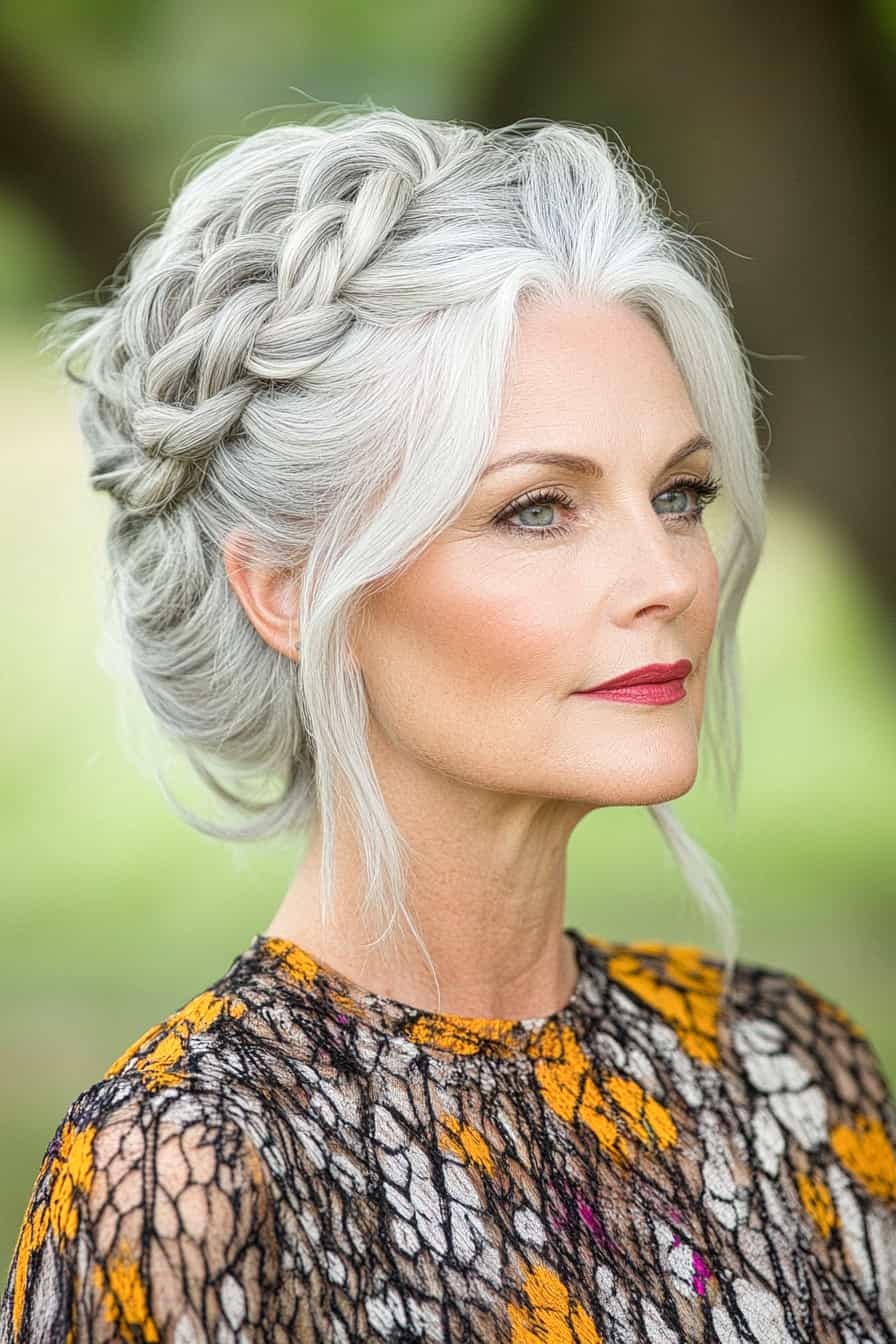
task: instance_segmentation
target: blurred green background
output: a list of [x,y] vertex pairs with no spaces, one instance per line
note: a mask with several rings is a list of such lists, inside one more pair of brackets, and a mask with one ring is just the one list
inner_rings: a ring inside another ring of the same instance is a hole
[[[409,113],[495,125],[534,115],[611,126],[663,185],[680,220],[716,245],[731,287],[735,318],[763,389],[772,491],[769,543],[742,617],[745,766],[739,814],[730,819],[707,768],[675,810],[720,865],[739,914],[741,957],[798,972],[864,1025],[891,1081],[896,1077],[896,1021],[893,1014],[896,750],[893,613],[896,594],[891,437],[894,63],[896,4],[775,5],[557,0],[422,0],[176,3],[172,0],[37,0],[0,15],[0,77],[8,97],[0,137],[0,372],[8,487],[3,493],[5,627],[2,843],[6,861],[0,945],[0,1125],[0,1263],[5,1268],[43,1151],[67,1106],[143,1031],[205,987],[270,919],[301,853],[291,841],[237,847],[202,838],[170,814],[140,754],[146,723],[132,694],[126,735],[112,684],[96,664],[103,531],[109,501],[88,491],[72,393],[38,345],[50,302],[90,291],[110,274],[134,236],[160,215],[191,160],[221,141],[315,113],[318,101],[396,106]],[[606,809],[581,823],[570,847],[568,924],[605,937],[707,942],[709,936],[646,811]],[[168,751],[161,757],[185,801],[202,808],[204,796]]]

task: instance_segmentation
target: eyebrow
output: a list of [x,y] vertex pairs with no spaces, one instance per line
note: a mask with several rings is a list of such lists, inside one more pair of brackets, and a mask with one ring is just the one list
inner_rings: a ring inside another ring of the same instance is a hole
[[[532,462],[556,466],[600,479],[604,473],[602,467],[590,457],[580,455],[549,451],[531,450],[512,454],[490,465],[481,473],[479,480],[483,479],[493,472],[525,462]],[[700,433],[690,439],[676,450],[665,464],[664,471],[693,453],[703,450],[713,453],[713,445],[705,435]]]

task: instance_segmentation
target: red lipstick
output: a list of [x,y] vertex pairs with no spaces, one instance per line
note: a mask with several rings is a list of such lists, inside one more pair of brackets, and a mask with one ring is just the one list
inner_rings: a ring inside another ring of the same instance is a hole
[[631,703],[656,704],[668,704],[679,700],[686,695],[683,679],[693,670],[690,660],[684,659],[672,664],[649,664],[620,675],[586,691],[576,693]]

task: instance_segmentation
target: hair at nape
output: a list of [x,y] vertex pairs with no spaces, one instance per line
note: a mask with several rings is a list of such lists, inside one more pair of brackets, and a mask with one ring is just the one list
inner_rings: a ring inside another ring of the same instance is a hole
[[[405,905],[408,847],[388,814],[366,747],[367,712],[363,681],[350,647],[349,628],[367,596],[410,562],[458,513],[488,458],[524,305],[585,297],[628,304],[652,321],[665,340],[718,455],[714,465],[730,503],[730,527],[719,554],[719,615],[707,673],[705,725],[717,777],[723,759],[733,807],[742,766],[736,621],[763,544],[766,522],[764,462],[756,434],[757,385],[728,313],[731,300],[720,265],[706,245],[673,220],[660,191],[614,137],[591,127],[530,118],[498,130],[413,118],[392,109],[332,107],[313,124],[279,125],[226,144],[196,164],[159,224],[135,242],[99,302],[65,311],[46,328],[68,374],[81,385],[79,423],[90,452],[90,483],[114,498],[107,534],[108,623],[156,723],[237,819],[229,826],[195,816],[157,779],[174,811],[199,831],[225,840],[255,840],[321,823],[323,919],[331,913],[336,797],[346,800],[366,866],[365,912],[388,948],[402,918],[427,953]],[[295,575],[297,663],[271,648],[254,629],[227,578],[221,548],[230,535],[247,539],[239,560],[279,566]],[[728,969],[735,953],[735,920],[716,866],[663,803],[648,808],[688,886],[716,925]]]

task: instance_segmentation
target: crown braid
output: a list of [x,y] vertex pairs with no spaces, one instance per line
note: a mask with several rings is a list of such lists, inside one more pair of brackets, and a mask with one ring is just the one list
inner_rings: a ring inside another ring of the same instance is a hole
[[[124,397],[110,408],[119,433],[96,462],[91,477],[94,488],[107,490],[132,514],[149,515],[168,507],[201,482],[212,454],[225,442],[239,435],[243,414],[260,389],[298,381],[326,360],[356,318],[350,302],[352,281],[377,254],[403,216],[425,174],[437,166],[435,154],[412,153],[421,148],[397,137],[378,143],[379,157],[404,161],[363,164],[356,143],[342,147],[322,142],[297,169],[291,195],[283,192],[279,214],[268,182],[251,189],[238,211],[216,215],[194,238],[193,255],[184,260],[183,208],[171,210],[167,229],[149,243],[130,283],[118,300],[120,326],[114,364],[120,371]],[[167,257],[177,247],[176,265]]]

